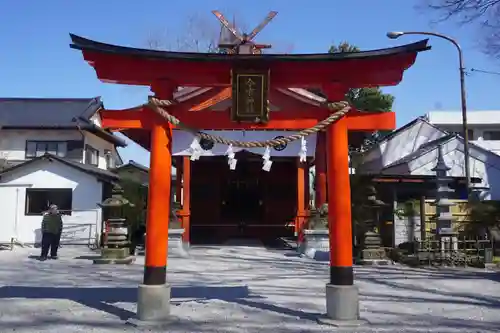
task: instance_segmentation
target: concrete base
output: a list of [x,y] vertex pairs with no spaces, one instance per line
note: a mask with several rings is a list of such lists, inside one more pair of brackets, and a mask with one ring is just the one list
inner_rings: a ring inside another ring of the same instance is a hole
[[171,288],[169,284],[163,285],[139,285],[138,291],[137,310],[136,317],[128,320],[127,323],[131,325],[144,327],[145,326],[162,326],[170,323],[174,320],[170,315],[170,308]]
[[318,323],[325,325],[327,325],[340,328],[344,328],[357,327],[368,324],[369,323],[365,320],[334,320],[329,318],[325,316],[326,317],[320,317],[317,319]]
[[129,257],[130,255],[130,251],[129,247],[124,247],[122,248],[102,248],[101,251],[101,256],[105,258],[114,259],[124,259]]
[[127,265],[131,264],[135,262],[135,257],[129,256],[131,257],[119,259],[107,258],[99,258],[93,259],[93,263],[96,264],[116,264]]
[[168,328],[172,326],[174,323],[178,323],[180,320],[174,317],[170,317],[167,319],[159,321],[160,320],[151,320],[147,321],[145,320],[141,320],[136,317],[127,320],[125,324],[138,328],[151,331],[152,330],[159,330],[163,331],[168,332]]
[[352,285],[348,286],[342,286],[327,284],[326,287],[326,308],[327,312],[326,315],[317,320],[321,323],[336,326],[358,326],[365,321],[360,320],[359,311],[359,298],[357,286]]

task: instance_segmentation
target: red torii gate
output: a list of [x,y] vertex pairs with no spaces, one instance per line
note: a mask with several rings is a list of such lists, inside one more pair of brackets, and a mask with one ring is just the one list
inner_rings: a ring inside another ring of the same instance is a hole
[[[110,45],[71,35],[73,48],[82,51],[84,59],[94,68],[99,79],[104,82],[150,86],[156,98],[176,102],[167,108],[168,112],[192,127],[199,129],[273,129],[300,130],[313,126],[330,115],[331,111],[322,104],[312,105],[287,98],[283,91],[289,88],[320,88],[330,101],[342,101],[348,88],[396,85],[401,81],[404,71],[414,63],[417,53],[428,49],[427,40],[394,48],[353,53],[276,55],[272,54],[211,54],[155,51]],[[359,315],[358,293],[353,281],[351,213],[350,185],[348,155],[348,130],[369,131],[395,129],[395,113],[367,113],[354,111],[329,126],[325,133],[318,136],[318,147],[316,151],[316,162],[320,204],[326,200],[326,186],[328,182],[330,255],[330,280],[327,286],[327,317],[337,320],[357,320]],[[102,111],[103,127],[128,131],[143,138],[141,144],[151,152],[144,284],[139,286],[138,317],[142,320],[168,320],[170,292],[166,279],[169,204],[170,200],[172,126],[147,106],[118,111]],[[216,100],[239,97],[231,93],[231,79],[242,69],[251,69],[266,80],[268,99],[282,107],[285,111],[268,113],[268,122],[233,122],[229,112],[206,111],[205,108]],[[180,87],[199,87],[201,92],[189,99],[174,101],[174,94]]]

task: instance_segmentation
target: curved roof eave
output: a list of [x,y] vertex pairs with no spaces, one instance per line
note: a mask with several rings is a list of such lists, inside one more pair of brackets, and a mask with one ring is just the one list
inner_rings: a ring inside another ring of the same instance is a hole
[[432,47],[428,45],[428,39],[426,39],[413,43],[390,48],[357,52],[330,53],[310,54],[273,54],[251,55],[230,55],[214,53],[205,53],[183,52],[163,51],[119,46],[95,41],[72,34],[70,35],[72,41],[71,48],[83,51],[150,58],[175,60],[200,61],[231,62],[245,60],[276,61],[336,61],[356,59],[374,58],[416,52],[426,51]]

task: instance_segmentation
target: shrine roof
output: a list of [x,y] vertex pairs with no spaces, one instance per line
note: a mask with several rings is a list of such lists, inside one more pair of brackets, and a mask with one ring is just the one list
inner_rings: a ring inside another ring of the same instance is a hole
[[430,49],[427,39],[413,43],[395,47],[389,48],[356,52],[323,53],[309,54],[269,54],[255,55],[239,54],[233,55],[214,53],[182,52],[165,51],[128,47],[109,44],[96,41],[72,34],[70,35],[72,41],[71,48],[86,51],[92,51],[102,53],[118,54],[161,59],[197,61],[234,62],[243,61],[263,61],[267,62],[278,61],[335,61],[351,59],[360,59],[376,57],[381,57],[406,53],[425,51]]

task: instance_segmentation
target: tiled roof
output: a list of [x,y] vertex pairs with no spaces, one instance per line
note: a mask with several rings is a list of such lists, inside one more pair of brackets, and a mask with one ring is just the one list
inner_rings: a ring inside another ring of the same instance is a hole
[[60,157],[50,154],[46,154],[26,161],[22,163],[16,164],[6,168],[4,170],[0,171],[0,175],[5,174],[32,164],[38,161],[43,160],[52,161],[56,161],[83,172],[92,175],[105,181],[110,181],[110,182],[119,180],[119,176],[115,173],[108,170],[101,169],[95,166],[78,162],[68,159]]
[[126,146],[126,143],[118,137],[93,124],[90,119],[99,109],[103,108],[103,104],[99,96],[94,98],[0,98],[0,128],[9,129],[24,129],[29,128],[38,129],[42,128],[49,129],[74,129],[79,128],[90,132],[102,138],[119,146]]
[[49,128],[56,127],[75,127],[75,120],[89,120],[103,105],[99,97],[94,98],[70,98],[66,99],[60,98],[0,98],[0,125],[5,128],[14,127],[45,127]]

